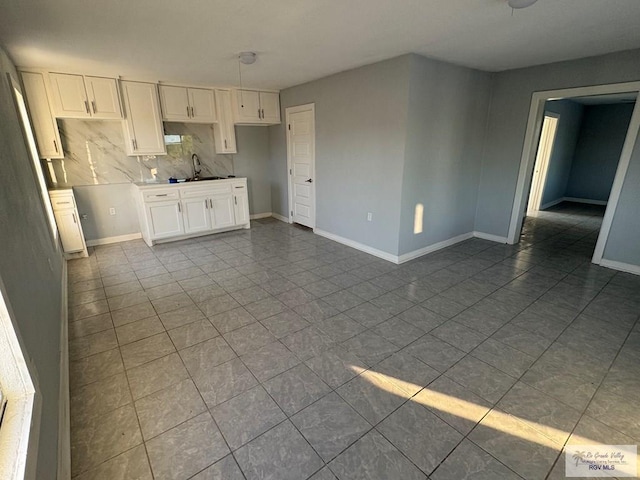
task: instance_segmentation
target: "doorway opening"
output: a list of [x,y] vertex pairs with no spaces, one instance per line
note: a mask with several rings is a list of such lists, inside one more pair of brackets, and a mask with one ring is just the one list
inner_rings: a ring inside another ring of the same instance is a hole
[[[598,239],[592,249],[591,262],[598,264],[603,264],[602,257],[640,126],[640,109],[636,101],[640,88],[640,82],[598,86],[533,93],[532,99],[507,243],[514,244],[519,242],[525,219],[563,210],[564,221],[572,212],[590,215],[589,224],[598,228],[591,236]],[[628,112],[624,127],[618,126],[618,142],[617,147],[604,143],[601,152],[588,142],[593,140],[591,132],[585,132],[580,146],[580,129],[587,116],[582,116],[586,110],[595,110],[606,105],[619,105]],[[566,127],[571,117],[567,112],[558,108],[562,102],[582,112],[577,125],[573,125],[573,138],[566,133]],[[603,155],[609,157],[604,165]],[[591,189],[593,193],[583,193]]]
[[287,160],[288,178],[289,214],[289,223],[296,223],[314,229],[316,220],[315,148],[315,104],[309,104],[286,108]]

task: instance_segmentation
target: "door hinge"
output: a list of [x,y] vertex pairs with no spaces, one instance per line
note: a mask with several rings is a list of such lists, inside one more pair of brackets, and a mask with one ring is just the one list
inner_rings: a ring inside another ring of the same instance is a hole
[[293,211],[292,212],[291,210],[290,215],[293,216]]
[[291,124],[288,124],[288,130],[291,130]]
[[289,173],[291,176],[292,172],[292,169],[289,169]]

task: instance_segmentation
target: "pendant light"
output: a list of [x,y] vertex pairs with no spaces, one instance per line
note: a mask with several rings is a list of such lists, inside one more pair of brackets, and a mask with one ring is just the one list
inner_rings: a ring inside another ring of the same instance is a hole
[[238,66],[239,76],[240,92],[241,108],[244,108],[243,100],[242,79],[241,64],[250,65],[256,62],[257,56],[255,52],[246,51],[244,52],[240,52],[238,56]]

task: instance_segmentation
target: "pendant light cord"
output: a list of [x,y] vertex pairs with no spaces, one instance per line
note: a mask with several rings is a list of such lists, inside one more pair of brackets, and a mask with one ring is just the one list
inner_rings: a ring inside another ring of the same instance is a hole
[[244,108],[243,99],[242,79],[241,68],[241,61],[239,57],[238,59],[238,68],[239,76],[240,90],[241,104],[241,108]]

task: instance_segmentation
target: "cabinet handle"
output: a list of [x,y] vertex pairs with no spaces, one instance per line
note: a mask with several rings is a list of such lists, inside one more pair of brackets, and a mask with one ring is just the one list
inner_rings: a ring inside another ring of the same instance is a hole
[[75,225],[77,222],[76,217],[74,212],[72,215],[72,217]]
[[167,194],[157,194],[154,196],[159,197],[165,197],[169,195]]
[[264,116],[264,109],[261,109],[262,117],[262,119],[266,118]]
[[209,209],[209,206],[208,199],[205,199],[205,208],[208,209]]
[[[227,143],[227,139],[224,140],[225,149],[229,148],[228,147]],[[56,150],[57,152],[57,147]]]
[[97,113],[96,104],[94,99],[93,101],[92,99],[91,104],[93,111],[94,114]]
[[236,206],[237,204],[237,198],[238,197],[234,196],[234,202]]
[[188,104],[186,107],[187,113],[187,115],[190,119],[190,110]]
[[212,199],[209,199],[209,201],[211,209],[213,209]]
[[59,152],[56,140],[54,138],[53,142],[56,153],[58,153]]
[[178,205],[178,209],[181,214],[181,204],[180,203],[176,204]]
[[191,118],[195,118],[194,112],[194,108],[192,107],[190,107],[191,111]]
[[134,151],[137,150],[137,143],[135,139],[132,139],[132,148]]
[[84,102],[86,110],[86,113],[89,114],[91,113],[89,108],[89,104],[87,100],[84,101]]

